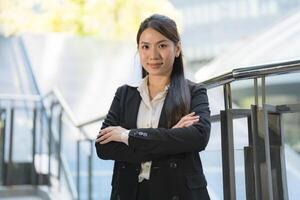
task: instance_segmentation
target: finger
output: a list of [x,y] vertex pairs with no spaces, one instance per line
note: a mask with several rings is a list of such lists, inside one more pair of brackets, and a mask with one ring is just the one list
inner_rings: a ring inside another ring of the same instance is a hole
[[179,123],[180,124],[184,123],[188,121],[199,120],[199,116],[194,116],[192,117],[186,118],[181,120]]
[[100,144],[105,144],[111,142],[111,138],[110,137],[100,142]]
[[184,123],[189,120],[198,119],[199,117],[198,115],[194,116],[192,116],[196,113],[195,112],[191,112],[193,113],[190,113],[182,117],[176,125],[171,128],[175,128],[182,127],[182,123]]
[[195,112],[192,112],[186,115],[184,116],[191,116],[195,115]]
[[193,125],[194,122],[188,122],[190,123],[186,123],[185,126],[185,127],[189,127],[189,126]]
[[178,124],[176,128],[182,128],[186,126],[184,125],[188,122],[186,121],[184,122],[183,122],[179,124]]
[[109,132],[115,128],[117,127],[112,126],[108,126],[110,127],[105,128],[100,131],[102,133],[100,134],[105,133]]
[[199,121],[199,119],[192,119],[194,120],[189,120],[188,123],[190,122],[195,123]]
[[186,120],[184,119],[188,119],[199,116],[194,114],[196,113],[192,113],[190,114],[189,114],[181,118],[181,119]]
[[99,142],[100,142],[110,137],[111,135],[110,131],[109,133],[103,135],[96,140]]
[[100,129],[98,133],[96,138],[100,137],[102,129]]
[[191,120],[199,119],[199,116],[190,116],[192,117],[185,118],[184,121]]
[[196,122],[194,121],[189,121],[185,123],[184,126],[185,127],[187,127],[192,125]]
[[111,126],[109,127],[108,127],[104,129],[103,128],[100,132],[100,135],[103,135],[108,133],[117,127]]
[[186,121],[183,125],[183,127],[186,127],[191,125],[199,121],[197,118],[196,120],[192,120]]

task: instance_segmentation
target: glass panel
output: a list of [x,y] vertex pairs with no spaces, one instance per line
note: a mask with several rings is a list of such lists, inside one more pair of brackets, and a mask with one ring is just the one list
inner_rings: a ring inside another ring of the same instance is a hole
[[299,185],[300,181],[300,167],[299,169],[300,163],[300,122],[299,124],[300,118],[300,113],[294,113],[290,114],[286,114],[282,115],[283,132],[285,139],[284,151],[285,155],[286,172],[287,178],[288,195],[290,199],[297,199],[300,195]]
[[13,162],[19,163],[20,162],[25,162],[29,163],[32,162],[32,121],[33,117],[32,110],[26,109],[14,109],[13,136],[13,154],[12,158]]
[[245,187],[246,189],[245,182],[245,170],[244,155],[244,151],[240,149],[234,151],[235,157],[235,169],[236,187],[236,198],[237,200],[242,199],[246,199],[246,192]]
[[222,166],[222,158],[221,151],[219,150],[206,150],[200,153],[200,154],[203,166],[204,173],[207,180],[208,185],[207,188],[209,193],[212,200],[222,200],[223,198],[223,187]]
[[111,191],[111,182],[113,170],[113,167],[114,161],[102,160],[97,157],[96,153],[94,153],[93,156],[93,195],[94,199],[107,200],[109,200]]

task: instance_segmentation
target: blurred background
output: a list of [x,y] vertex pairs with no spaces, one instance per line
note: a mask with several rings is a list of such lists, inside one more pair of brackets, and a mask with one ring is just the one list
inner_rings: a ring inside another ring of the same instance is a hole
[[[185,66],[186,77],[196,82],[201,82],[239,68],[300,59],[300,0],[154,0],[149,1],[129,0],[0,0],[0,131],[0,162],[0,199],[92,199],[109,200],[113,162],[100,160],[96,157],[93,141],[101,126],[101,121],[107,113],[117,87],[123,84],[133,84],[141,79],[141,69],[137,52],[136,33],[142,20],[154,13],[164,14],[175,20],[180,30]],[[297,199],[300,195],[298,188],[300,181],[300,117],[299,112],[282,116],[284,142],[288,199]],[[208,183],[208,189],[212,200],[224,199],[223,192],[221,143],[220,123],[213,123],[210,141],[206,150],[200,153]],[[296,104],[300,102],[300,72],[268,77],[266,81],[266,103],[273,105],[286,104]],[[245,168],[243,148],[248,145],[247,119],[234,120],[234,141],[236,192],[236,199],[246,199]],[[247,108],[254,103],[254,91],[253,80],[242,80],[231,84],[233,108]],[[222,86],[208,90],[212,115],[219,114],[224,107]],[[40,186],[38,192],[35,186]]]

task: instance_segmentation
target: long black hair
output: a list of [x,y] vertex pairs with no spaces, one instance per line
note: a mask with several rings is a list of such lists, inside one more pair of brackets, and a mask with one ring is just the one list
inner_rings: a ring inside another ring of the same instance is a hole
[[[184,75],[184,69],[182,56],[182,52],[180,50],[180,55],[174,59],[173,69],[171,73],[171,80],[166,100],[168,101],[165,105],[166,112],[168,123],[168,128],[170,128],[176,124],[182,117],[190,112],[190,99],[191,99],[189,87]],[[173,42],[176,46],[180,41],[180,36],[179,36],[176,23],[173,20],[166,16],[157,14],[154,14],[143,21],[140,25],[137,35],[136,39],[137,41],[137,45],[139,45],[140,37],[143,31],[148,28],[151,28],[157,31]],[[142,68],[142,76],[144,77],[148,74],[144,68]]]

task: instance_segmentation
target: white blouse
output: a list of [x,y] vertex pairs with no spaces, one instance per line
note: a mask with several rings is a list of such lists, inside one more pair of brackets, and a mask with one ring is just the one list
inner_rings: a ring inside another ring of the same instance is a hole
[[[158,93],[151,101],[150,98],[148,87],[148,76],[146,76],[142,81],[138,87],[137,89],[139,92],[141,97],[141,101],[138,113],[137,120],[137,128],[157,128],[158,126],[159,121],[164,101],[167,94],[168,86],[165,87],[164,91]],[[149,180],[150,178],[150,173],[152,161],[147,161],[149,162],[145,162],[141,163],[141,171],[139,175],[139,182],[143,181],[145,179]],[[126,131],[126,132],[122,134],[122,141],[125,142],[128,146],[128,135],[129,131]]]

